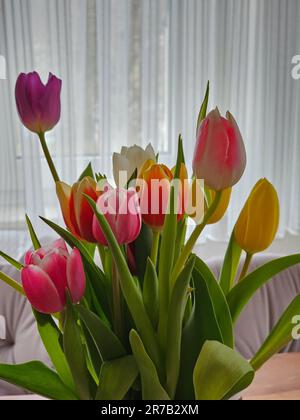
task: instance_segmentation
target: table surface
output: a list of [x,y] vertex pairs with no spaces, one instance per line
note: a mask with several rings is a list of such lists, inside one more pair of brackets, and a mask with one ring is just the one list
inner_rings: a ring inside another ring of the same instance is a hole
[[275,356],[262,367],[257,373],[253,383],[243,394],[243,400],[300,400],[300,353],[291,353],[287,354],[280,354]]
[[[291,353],[289,354],[284,354],[276,355],[257,372],[255,379],[251,386],[245,391],[243,393],[243,400],[300,400],[300,353]],[[15,400],[26,399],[43,399],[40,397],[32,395],[25,396],[0,397],[0,399],[11,399]]]

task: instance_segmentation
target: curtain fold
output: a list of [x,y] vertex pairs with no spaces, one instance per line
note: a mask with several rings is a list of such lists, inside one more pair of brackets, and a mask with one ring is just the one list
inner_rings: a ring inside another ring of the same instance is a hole
[[13,93],[15,80],[19,72],[39,71],[45,80],[49,70],[63,79],[61,123],[46,137],[62,180],[72,182],[91,159],[98,172],[111,174],[111,154],[123,145],[153,143],[165,163],[172,165],[175,160],[178,134],[182,133],[185,143],[187,161],[191,161],[195,140],[195,123],[208,78],[211,83],[210,108],[218,105],[223,114],[228,108],[237,119],[247,147],[248,165],[242,181],[235,187],[230,208],[222,223],[206,231],[206,237],[223,240],[228,237],[243,202],[255,182],[264,175],[274,183],[279,192],[281,203],[281,221],[279,234],[300,232],[300,178],[299,114],[300,82],[291,78],[292,57],[300,52],[300,3],[296,0],[50,0],[0,0],[0,55],[5,56],[7,65],[7,80],[0,80],[0,245],[5,249],[6,237],[20,238],[20,233],[12,233],[23,228],[24,212],[32,216],[41,234],[50,233],[35,217],[41,215],[57,219],[59,214],[53,183],[36,138],[21,126],[16,112]]

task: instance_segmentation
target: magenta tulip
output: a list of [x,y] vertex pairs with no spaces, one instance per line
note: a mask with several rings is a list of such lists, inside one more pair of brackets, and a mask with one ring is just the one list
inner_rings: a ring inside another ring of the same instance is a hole
[[[97,201],[97,209],[105,216],[119,244],[127,244],[132,242],[136,239],[140,232],[142,224],[141,213],[138,196],[135,190],[131,189],[127,190],[118,188],[116,189],[111,189],[101,195]],[[97,242],[103,245],[107,245],[107,241],[103,233],[96,217],[94,215],[93,224],[93,234]]]
[[20,74],[16,82],[15,93],[17,107],[20,118],[23,124],[31,131],[38,134],[44,133],[50,130],[56,125],[60,118],[61,106],[60,97],[62,81],[50,73],[47,84],[43,84],[37,71],[32,73],[24,74],[25,73]]
[[246,164],[246,152],[242,137],[238,126],[235,120],[231,114],[227,111],[226,118],[222,117],[217,108],[209,113],[200,126],[197,135],[197,139],[193,162],[193,169],[195,174],[198,179],[204,179],[206,185],[210,188],[216,191],[224,190],[236,184],[240,179],[244,172]]
[[43,247],[36,251],[30,251],[25,254],[25,266],[21,271],[21,277],[24,290],[27,297],[33,307],[38,311],[42,313],[51,314],[62,311],[66,304],[67,290],[73,303],[78,303],[83,297],[85,290],[85,275],[80,252],[75,248],[69,253],[65,243],[61,238],[48,247]]

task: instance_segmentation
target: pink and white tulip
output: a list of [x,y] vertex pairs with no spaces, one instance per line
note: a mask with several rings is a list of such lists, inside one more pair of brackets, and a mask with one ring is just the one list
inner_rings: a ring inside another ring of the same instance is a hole
[[46,86],[43,84],[38,73],[36,72],[26,74],[20,74],[17,80],[15,90],[16,103],[19,115],[22,122],[26,128],[35,133],[40,134],[50,130],[56,125],[60,118],[61,108],[60,97],[62,82],[57,77],[50,73]]
[[193,169],[195,174],[198,179],[204,179],[206,185],[211,189],[218,191],[226,189],[236,184],[240,179],[244,172],[246,165],[246,152],[242,137],[238,126],[233,116],[227,111],[226,118],[222,117],[217,108],[209,113],[200,126],[197,135],[197,139],[193,162]]
[[[133,242],[138,236],[140,232],[142,224],[141,212],[139,204],[139,197],[134,189],[125,190],[127,189],[118,188],[116,189],[110,189],[98,198],[97,205],[98,210],[105,216],[119,244],[127,244]],[[107,241],[103,233],[96,217],[94,215],[93,224],[93,234],[96,241],[101,244],[107,246]]]
[[66,304],[67,290],[73,303],[78,303],[84,295],[86,282],[82,260],[79,251],[75,248],[69,253],[65,243],[61,238],[48,247],[43,247],[36,251],[28,251],[25,256],[25,265],[21,272],[21,278],[23,287],[26,295],[32,306],[38,311],[42,313],[51,314],[62,311]]

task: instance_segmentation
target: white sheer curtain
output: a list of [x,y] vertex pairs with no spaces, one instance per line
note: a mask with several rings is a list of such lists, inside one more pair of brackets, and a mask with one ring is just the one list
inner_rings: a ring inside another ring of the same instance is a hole
[[[300,53],[300,4],[298,0],[44,0],[0,0],[0,55],[5,56],[7,65],[7,80],[0,80],[0,241],[4,249],[12,235],[20,244],[25,210],[33,217],[40,214],[54,218],[59,214],[51,179],[36,138],[22,128],[16,113],[13,93],[15,80],[19,72],[37,70],[45,77],[49,70],[63,79],[61,123],[48,136],[49,145],[62,178],[71,182],[91,159],[97,171],[111,174],[111,154],[125,144],[147,144],[150,140],[168,165],[174,163],[178,133],[183,133],[188,160],[191,160],[195,139],[195,121],[207,80],[211,81],[210,107],[217,105],[223,113],[229,108],[238,121],[245,140],[248,154],[248,167],[243,179],[234,191],[231,207],[224,221],[217,227],[207,231],[207,235],[216,239],[225,239],[231,229],[242,202],[258,178],[265,175],[275,184],[280,194],[282,209],[280,233],[300,231],[300,168],[298,161],[300,154],[300,129],[298,120],[300,93],[300,82],[291,79],[292,56]],[[39,231],[45,234],[40,223]]]

